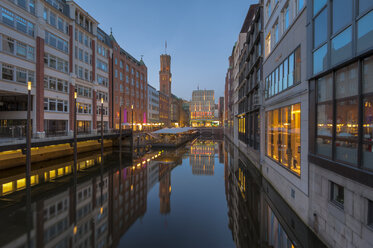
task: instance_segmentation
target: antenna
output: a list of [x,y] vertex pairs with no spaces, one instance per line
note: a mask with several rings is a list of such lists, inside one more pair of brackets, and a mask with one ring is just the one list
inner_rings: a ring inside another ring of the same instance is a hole
[[112,27],[110,27],[110,31],[112,35]]
[[165,54],[167,54],[167,41],[165,41]]

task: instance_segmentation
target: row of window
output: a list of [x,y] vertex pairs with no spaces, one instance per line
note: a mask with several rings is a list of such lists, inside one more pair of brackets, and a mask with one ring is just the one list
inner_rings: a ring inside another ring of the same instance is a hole
[[64,231],[68,228],[68,217],[66,217],[54,224],[48,228],[44,231],[44,244],[47,244],[49,241],[58,236]]
[[266,112],[266,155],[285,167],[299,176],[301,172],[301,140],[300,130],[301,124],[301,104],[295,104]]
[[78,102],[77,111],[80,114],[90,114],[92,113],[92,109],[91,104],[79,103]]
[[[335,72],[334,76],[330,74],[318,79],[316,84],[317,90],[317,120],[316,133],[317,137],[316,146],[316,151],[319,155],[356,166],[360,166],[358,163],[358,150],[362,148],[362,158],[361,167],[373,170],[373,148],[372,150],[373,142],[373,56],[362,60],[362,67],[360,70],[357,62],[340,69]],[[358,133],[360,128],[362,128],[362,134]],[[363,140],[360,147],[359,140]],[[359,110],[363,116],[360,118]],[[359,98],[364,99],[359,102]],[[361,92],[358,90],[361,86]],[[358,121],[362,118],[362,122]],[[333,88],[335,89],[334,95]]]
[[64,80],[58,79],[54,77],[46,76],[44,76],[44,88],[51,90],[57,91],[65,93],[68,93],[68,82]]
[[265,84],[266,82],[266,98],[272,97],[272,96],[276,95],[284,90],[301,81],[301,60],[300,47],[299,47],[291,54],[271,73],[269,75],[266,79]]
[[102,76],[98,74],[97,75],[97,82],[98,84],[103,86],[108,87],[109,82],[108,78]]
[[12,2],[16,4],[20,7],[24,9],[34,15],[35,15],[35,1],[33,0],[9,0]]
[[97,59],[97,63],[96,64],[97,68],[105,72],[108,72],[108,64],[104,62],[99,59]]
[[62,18],[58,16],[52,11],[46,8],[44,8],[43,13],[43,18],[47,23],[56,28],[60,31],[67,34],[69,33],[69,24],[62,19]]
[[44,64],[50,68],[57,70],[64,73],[69,73],[69,66],[68,61],[62,59],[52,55],[45,53],[44,58]]
[[75,28],[75,40],[78,41],[79,41],[79,43],[83,44],[87,47],[91,48],[92,44],[91,38],[90,38],[85,34],[83,34],[83,32]]
[[68,107],[68,101],[66,100],[61,100],[50,98],[44,98],[44,110],[47,111],[60,112],[67,113],[69,112]]
[[107,57],[109,53],[109,50],[104,47],[103,46],[98,44],[97,46],[97,50],[98,54],[102,55],[103,57]]
[[96,95],[96,99],[100,101],[101,99],[102,97],[104,102],[108,102],[108,93],[104,92],[98,91]]
[[[281,36],[286,32],[286,30],[289,28],[291,21],[295,19],[296,15],[298,15],[302,9],[304,5],[305,0],[289,0],[284,6],[278,19],[275,21],[271,31],[270,30],[266,36],[265,43],[265,56],[268,56],[271,52],[273,46],[279,42]],[[272,7],[271,6],[275,7],[279,0],[272,0],[268,0],[266,7],[267,21],[271,15],[272,11]],[[295,16],[290,15],[295,12]],[[274,1],[273,5],[271,4]]]
[[83,52],[83,49],[81,49],[76,46],[75,47],[75,58],[78,59],[83,62],[90,65],[92,64],[92,55],[87,52]]
[[[108,115],[109,111],[108,112],[108,107],[103,107],[103,115],[106,116]],[[96,111],[96,113],[99,117],[101,114],[101,106],[97,106]]]
[[30,36],[34,37],[34,32],[35,28],[34,24],[20,16],[19,16],[8,10],[0,6],[1,10],[1,20],[3,23],[8,25],[15,29],[24,33]]
[[28,70],[3,63],[1,67],[2,70],[1,75],[3,80],[12,81],[25,84],[30,80],[33,84],[35,81],[35,72],[33,71]]
[[[372,47],[371,41],[373,38],[373,28],[371,24],[373,21],[373,11],[365,13],[368,9],[373,7],[372,3],[368,4],[361,0],[358,2],[365,4],[359,6],[363,8],[359,10],[359,15],[353,15],[353,1],[349,0],[343,0],[333,3],[332,8],[331,15],[328,14],[331,7],[326,4],[327,0],[317,1],[319,2],[314,1],[314,9],[316,15],[313,19],[313,27],[314,31],[313,40],[313,48],[315,49],[313,52],[313,73],[316,74],[328,68],[328,63],[335,65],[346,60],[352,56],[353,48],[353,34],[356,33],[356,41],[355,45],[358,53],[361,53]],[[328,30],[328,22],[329,18],[332,24],[332,30]],[[356,16],[357,22],[352,19]],[[330,61],[328,60],[328,56],[330,56]],[[352,31],[356,28],[356,32]],[[330,52],[329,49],[329,42],[330,44]]]
[[2,51],[16,56],[21,58],[26,59],[33,61],[34,61],[35,57],[35,48],[31,46],[25,44],[10,37],[3,35],[2,36]]
[[43,214],[44,216],[44,221],[46,221],[58,215],[64,211],[66,211],[68,207],[68,199],[66,198],[57,201],[48,206],[49,207],[44,208]]
[[45,43],[67,54],[69,53],[68,42],[59,37],[55,36],[54,34],[50,33],[47,31],[45,31]]
[[92,71],[89,70],[77,65],[76,63],[75,65],[75,72],[78,78],[85,80],[89,82],[92,82]]
[[91,98],[92,96],[92,89],[81,85],[77,85],[76,88],[77,86],[77,92],[78,96],[86,97]]

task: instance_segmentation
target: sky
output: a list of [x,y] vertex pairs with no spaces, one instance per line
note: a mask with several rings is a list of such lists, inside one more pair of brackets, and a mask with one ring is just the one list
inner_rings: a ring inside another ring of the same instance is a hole
[[250,4],[258,2],[256,0],[136,0],[74,0],[100,23],[99,27],[109,34],[111,27],[114,36],[119,45],[133,56],[139,60],[142,55],[148,70],[148,83],[159,90],[160,54],[165,54],[165,41],[167,41],[167,53],[171,55],[172,93],[186,100],[191,100],[192,91],[196,89],[215,89],[215,99],[224,95],[225,76],[228,66],[228,58],[231,54],[234,44],[237,39]]

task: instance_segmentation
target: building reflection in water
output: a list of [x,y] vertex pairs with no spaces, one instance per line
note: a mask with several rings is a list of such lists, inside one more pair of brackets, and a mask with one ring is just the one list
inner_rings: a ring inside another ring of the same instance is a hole
[[261,175],[254,165],[241,153],[229,143],[225,141],[224,162],[224,173],[226,194],[228,209],[229,224],[236,247],[266,247],[281,248],[304,247],[325,247],[307,227],[296,215],[272,187]]
[[215,152],[217,144],[216,142],[209,140],[196,140],[198,141],[194,142],[190,148],[190,166],[192,166],[192,171],[193,175],[214,175],[215,162],[214,157],[216,152]]
[[[120,165],[117,158],[112,158],[115,154],[110,151],[103,155],[110,157],[104,159],[105,165],[101,167],[101,155],[86,155],[80,158],[77,163],[78,173],[76,180],[76,190],[74,190],[74,182],[72,169],[73,165],[71,161],[57,160],[53,161],[53,166],[43,163],[33,165],[32,178],[32,202],[29,208],[25,208],[25,187],[23,183],[25,175],[23,170],[14,170],[2,175],[0,182],[2,186],[0,202],[0,214],[2,218],[0,228],[0,247],[27,247],[27,234],[30,234],[32,247],[116,247],[120,239],[135,222],[145,214],[147,207],[148,179],[152,179],[152,188],[159,180],[161,213],[166,214],[170,212],[171,179],[171,171],[181,160],[181,154],[159,151],[147,153],[140,158],[136,158],[132,163],[130,157],[119,158]],[[32,217],[32,222],[28,231],[24,222],[28,210]],[[149,171],[152,177],[157,173],[157,179],[149,178]],[[122,166],[121,161],[127,161]]]

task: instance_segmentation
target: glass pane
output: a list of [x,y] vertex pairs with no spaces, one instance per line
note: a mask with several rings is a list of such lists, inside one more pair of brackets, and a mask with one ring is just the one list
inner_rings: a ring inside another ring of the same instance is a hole
[[273,154],[272,158],[277,161],[279,161],[279,148],[280,140],[279,123],[280,125],[279,116],[279,109],[275,109],[277,110],[273,110],[273,123],[272,127],[273,133],[273,144],[274,148],[273,150]]
[[373,56],[364,59],[363,64],[363,93],[373,93]]
[[359,12],[360,14],[364,12],[366,10],[370,8],[368,7],[373,7],[373,2],[370,0],[359,0]]
[[337,117],[336,122],[336,158],[339,160],[348,162],[352,164],[357,164],[357,148],[358,126],[358,101],[357,97],[356,97],[345,100],[341,100],[337,101],[337,105],[336,113]]
[[313,6],[314,12],[313,10],[314,15],[326,4],[326,0],[314,0],[313,2]]
[[289,66],[288,83],[288,87],[292,86],[294,82],[294,54],[292,53],[289,57]]
[[332,74],[329,74],[317,80],[317,98],[318,102],[321,102],[328,101],[332,100],[333,94],[333,87]]
[[330,157],[331,157],[332,153],[332,146],[331,141],[332,137],[333,121],[333,109],[331,101],[330,103],[323,104],[319,104],[317,107],[317,153],[323,155]]
[[315,18],[314,23],[314,48],[318,47],[321,44],[326,41],[327,37],[327,9],[325,9]]
[[332,16],[333,14],[333,21],[332,19],[333,25],[333,34],[334,34],[342,28],[346,26],[351,23],[352,18],[353,2],[354,1],[348,0],[339,0],[337,1],[333,1],[333,11]]
[[267,155],[270,157],[272,157],[273,151],[273,133],[272,126],[273,118],[273,113],[274,112],[270,111],[268,112],[267,113]]
[[364,135],[363,140],[367,142],[373,142],[373,95],[371,95],[364,98],[364,114],[363,125]]
[[316,74],[326,69],[327,63],[327,44],[326,44],[314,52],[313,57],[313,73]]
[[290,140],[290,133],[289,131],[290,127],[289,112],[289,108],[291,107],[285,107],[281,109],[281,130],[280,128],[281,134],[281,145],[282,143],[281,150],[281,163],[287,167],[289,166],[289,161],[291,161],[290,153],[289,152],[290,146],[289,148]]
[[283,82],[283,89],[286,89],[287,88],[288,80],[288,58],[286,58],[283,64],[284,64],[284,68],[283,77],[284,75]]
[[331,64],[335,64],[348,58],[352,55],[352,47],[351,43],[352,37],[352,29],[353,28],[349,27],[334,38],[332,39],[331,60]]
[[373,20],[373,11],[371,11],[359,20],[357,25],[358,31],[357,47],[357,51],[360,52],[365,50],[373,46],[372,42],[373,38],[373,24],[372,26]]
[[291,129],[290,133],[291,137],[290,142],[290,149],[291,159],[289,162],[290,169],[294,172],[300,175],[300,165],[301,167],[300,160],[301,151],[300,147],[301,145],[300,141],[301,137],[300,133],[301,121],[301,108],[300,104],[296,104],[291,106],[291,117],[290,115],[291,123]]
[[294,60],[295,65],[294,72],[294,82],[297,83],[301,81],[301,56],[300,47],[299,47],[295,50],[294,54],[295,62]]
[[358,69],[357,62],[353,64],[345,67],[337,71],[336,74],[335,78],[336,84],[336,98],[338,99],[357,95],[358,93]]
[[363,147],[363,166],[368,169],[373,170],[373,162],[372,164],[373,158],[373,145],[371,144],[364,144]]

